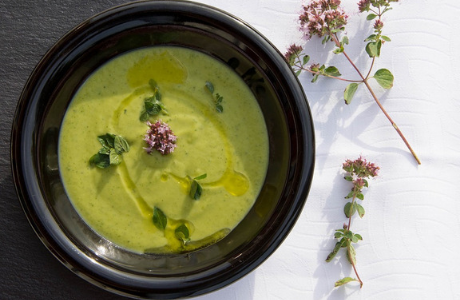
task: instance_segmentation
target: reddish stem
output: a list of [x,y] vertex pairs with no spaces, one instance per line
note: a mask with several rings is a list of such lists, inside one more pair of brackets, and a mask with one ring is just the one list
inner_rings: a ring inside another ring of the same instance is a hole
[[[365,77],[363,75],[345,51],[342,52],[361,78],[363,83],[364,83],[371,94],[373,98],[381,110],[390,122],[397,132],[406,145],[409,150],[419,165],[421,164],[421,162],[416,154],[399,128],[389,115],[382,105],[378,98],[371,87],[370,86],[368,82],[370,72],[369,70],[369,74]],[[337,47],[341,46],[335,34],[331,34],[331,36],[333,40]]]
[[[362,288],[363,284],[363,282],[360,277],[358,273],[355,265],[350,258],[350,261],[354,271],[357,278],[360,283],[360,288]],[[352,216],[350,215],[349,219],[348,226],[347,230],[350,231],[351,223]],[[354,205],[356,197],[356,195],[354,195],[352,199],[352,206]]]

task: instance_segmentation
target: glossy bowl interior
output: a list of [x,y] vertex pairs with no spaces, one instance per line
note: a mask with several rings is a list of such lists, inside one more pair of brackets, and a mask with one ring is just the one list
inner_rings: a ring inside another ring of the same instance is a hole
[[[11,137],[12,169],[18,195],[29,221],[40,238],[52,253],[76,274],[99,286],[120,294],[141,298],[165,299],[195,296],[212,291],[234,282],[261,264],[281,243],[294,225],[306,200],[313,174],[314,160],[314,132],[309,108],[302,87],[281,54],[260,34],[242,21],[220,10],[191,1],[159,1],[130,3],[104,12],[86,21],[67,34],[45,55],[30,77],[19,100]],[[203,249],[185,254],[158,255],[134,253],[118,247],[97,234],[80,218],[66,195],[60,176],[58,160],[58,140],[61,123],[71,99],[79,87],[94,70],[116,56],[135,49],[157,45],[187,47],[207,54],[229,65],[242,77],[254,94],[263,112],[269,135],[269,166],[263,187],[254,205],[242,222],[224,240]]]

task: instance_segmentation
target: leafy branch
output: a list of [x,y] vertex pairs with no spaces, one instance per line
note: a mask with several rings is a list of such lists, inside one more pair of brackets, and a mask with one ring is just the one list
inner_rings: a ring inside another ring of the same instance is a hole
[[213,95],[213,100],[217,112],[222,113],[223,111],[222,100],[223,102],[223,96],[222,96],[218,93],[213,94],[215,90],[213,85],[211,82],[207,81],[206,80],[205,85],[206,89]]
[[320,76],[336,79],[349,83],[345,88],[343,97],[346,104],[350,104],[356,92],[361,85],[364,85],[371,95],[375,102],[397,132],[419,165],[421,162],[400,129],[382,105],[380,101],[370,85],[369,80],[373,78],[383,89],[388,89],[393,88],[394,76],[388,69],[382,68],[376,71],[372,74],[376,58],[380,57],[382,45],[386,42],[392,41],[388,36],[382,34],[382,29],[384,25],[382,21],[382,16],[387,12],[391,10],[390,3],[399,1],[397,0],[361,0],[358,4],[360,12],[368,12],[367,21],[374,21],[374,32],[365,39],[365,50],[371,60],[369,70],[365,73],[361,71],[351,59],[345,49],[349,42],[348,36],[344,36],[340,39],[339,35],[344,31],[348,17],[340,6],[340,0],[319,0],[317,1],[311,1],[309,5],[303,6],[303,12],[299,18],[302,29],[309,40],[314,36],[322,37],[322,43],[333,42],[336,48],[333,51],[334,54],[343,54],[347,60],[358,75],[360,79],[350,79],[342,78],[340,72],[337,67],[331,66],[321,65],[317,63],[309,64],[310,56],[303,52],[303,47],[295,44],[291,45],[285,55],[286,59],[290,64],[297,75],[299,75],[303,72],[311,73],[313,77],[312,82],[316,82]]
[[91,157],[89,161],[91,166],[95,166],[102,169],[107,168],[111,165],[119,165],[123,160],[123,153],[128,152],[130,148],[129,143],[122,136],[109,133],[104,134],[97,137],[98,140],[103,147],[95,154]]
[[335,286],[336,287],[355,281],[359,282],[361,287],[363,286],[363,282],[358,274],[356,266],[356,251],[353,244],[357,243],[363,239],[361,235],[351,231],[351,224],[352,218],[357,212],[360,218],[363,218],[365,214],[365,209],[357,200],[364,200],[362,189],[369,186],[368,182],[366,178],[374,177],[378,175],[379,167],[372,163],[368,162],[361,157],[353,161],[347,159],[343,165],[343,168],[347,173],[344,179],[353,184],[351,191],[344,199],[351,199],[351,202],[347,202],[344,207],[344,213],[349,222],[344,224],[342,229],[338,229],[335,231],[334,238],[338,239],[332,251],[325,260],[329,262],[336,256],[340,249],[345,248],[347,259],[353,268],[356,278],[346,277],[336,281]]

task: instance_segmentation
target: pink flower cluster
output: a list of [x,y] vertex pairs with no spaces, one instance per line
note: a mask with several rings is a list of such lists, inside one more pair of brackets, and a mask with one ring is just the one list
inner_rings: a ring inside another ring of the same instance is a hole
[[165,155],[173,152],[176,147],[176,137],[168,125],[160,120],[159,120],[154,123],[147,121],[146,123],[149,127],[143,140],[147,143],[148,147],[143,147],[149,155],[154,149],[158,151],[163,155]]
[[389,6],[391,2],[399,2],[399,0],[360,0],[358,3],[359,11],[362,12],[367,12],[371,10],[371,5],[374,7],[385,7]]
[[[375,13],[379,13],[379,16],[381,16],[380,12],[382,7],[383,7],[385,12],[387,7],[389,7],[391,2],[399,2],[399,0],[360,0],[358,3],[358,7],[360,12],[362,13],[371,11]],[[381,31],[384,25],[384,24],[379,17],[374,23],[374,29],[377,31]]]
[[303,49],[303,47],[299,45],[294,44],[290,45],[290,46],[285,54],[285,58],[287,62],[288,62],[292,65],[295,60],[299,57]]
[[[355,175],[359,178],[374,177],[378,175],[379,167],[373,163],[369,162],[365,159],[360,156],[359,158],[353,161],[349,159],[347,159],[343,165],[343,169],[351,175]],[[356,182],[360,185],[361,185],[361,182]]]
[[306,38],[310,39],[312,37],[316,35],[319,37],[328,36],[339,30],[343,29],[347,22],[348,17],[340,6],[341,0],[318,0],[316,1],[311,1],[309,5],[303,6],[303,12],[299,17],[301,28],[305,33]]

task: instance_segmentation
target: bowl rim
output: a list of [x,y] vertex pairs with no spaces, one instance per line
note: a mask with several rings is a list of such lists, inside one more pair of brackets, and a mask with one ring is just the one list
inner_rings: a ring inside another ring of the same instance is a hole
[[[92,273],[88,266],[94,263],[87,257],[84,265],[73,256],[62,250],[62,246],[56,242],[56,237],[48,232],[31,204],[32,200],[27,192],[27,187],[22,174],[22,162],[20,158],[33,145],[33,141],[28,141],[25,146],[20,136],[24,129],[24,122],[29,111],[33,110],[28,102],[30,93],[37,81],[36,77],[41,74],[55,53],[87,27],[110,15],[116,14],[132,7],[153,5],[159,8],[162,4],[191,9],[195,13],[199,11],[212,12],[224,18],[229,22],[234,22],[239,24],[263,42],[265,47],[270,48],[270,53],[287,75],[290,88],[296,95],[296,100],[303,101],[297,108],[300,115],[308,117],[301,125],[300,129],[309,139],[310,144],[305,145],[308,149],[304,155],[308,157],[304,163],[299,184],[302,188],[300,192],[296,191],[296,204],[288,209],[288,219],[283,222],[276,220],[263,230],[275,232],[269,245],[265,245],[263,255],[258,252],[253,253],[252,257],[247,258],[249,263],[242,267],[237,275],[232,275],[220,282],[214,282],[211,286],[192,293],[167,293],[161,295],[171,297],[196,296],[219,289],[241,278],[256,268],[264,261],[279,247],[293,227],[303,208],[310,189],[313,174],[315,157],[314,136],[313,124],[309,107],[302,86],[282,55],[273,44],[249,24],[229,13],[209,5],[188,1],[164,0],[150,1],[146,0],[127,3],[116,6],[103,11],[87,19],[75,27],[58,40],[47,52],[36,66],[29,77],[19,99],[11,132],[10,147],[11,170],[18,198],[30,224],[47,249],[62,263],[76,274],[93,284],[119,294],[123,295],[149,298],[159,296],[154,292],[150,297],[148,293],[136,294]],[[208,16],[212,19],[216,16]],[[49,217],[53,219],[51,213]]]

